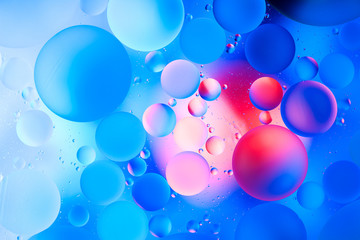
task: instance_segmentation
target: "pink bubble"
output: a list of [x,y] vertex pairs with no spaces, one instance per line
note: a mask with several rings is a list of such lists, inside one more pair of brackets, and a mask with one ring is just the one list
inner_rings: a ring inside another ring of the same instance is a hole
[[144,129],[151,135],[155,137],[162,137],[166,136],[172,132],[176,124],[176,116],[172,108],[164,104],[158,103],[159,104],[154,104],[147,108],[143,115],[142,121],[143,123]]
[[224,152],[225,146],[225,141],[221,138],[217,136],[213,136],[209,138],[206,143],[206,148],[209,153],[216,156],[219,155]]
[[192,196],[197,194],[201,192],[208,186],[210,175],[210,169],[208,164],[206,160],[200,155],[196,153],[192,152],[183,152],[176,155],[171,159],[169,161],[166,168],[166,178],[171,188],[178,193],[185,196]]
[[267,111],[262,111],[259,116],[259,119],[262,124],[267,125],[271,123],[272,122],[272,118],[269,112]]
[[195,117],[200,117],[206,114],[208,107],[207,102],[202,99],[198,97],[196,97],[189,102],[188,106],[188,110],[191,115]]
[[253,129],[246,133],[239,141],[234,151],[232,164],[235,177],[240,187],[248,194],[258,199],[268,201],[273,201],[282,199],[290,195],[296,191],[303,181],[307,173],[308,159],[306,150],[302,142],[294,133],[283,127],[272,125],[264,125]]
[[210,78],[203,80],[200,84],[199,89],[199,93],[201,97],[207,101],[213,101],[217,99],[220,96],[221,92],[221,86],[217,80]]
[[263,77],[258,79],[251,85],[249,93],[250,99],[253,105],[257,108],[261,110],[265,110],[265,111],[274,109],[275,108],[279,105],[282,99],[283,95],[283,91],[281,86],[275,79],[268,77]]
[[206,126],[203,121],[197,118],[191,117],[186,117],[178,121],[173,132],[174,139],[176,143],[181,149],[186,150],[191,150],[195,151],[200,148],[205,144],[208,135]]

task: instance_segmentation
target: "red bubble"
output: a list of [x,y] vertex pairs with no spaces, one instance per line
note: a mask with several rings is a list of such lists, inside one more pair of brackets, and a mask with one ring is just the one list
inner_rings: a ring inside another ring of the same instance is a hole
[[283,91],[281,86],[279,82],[278,83],[275,79],[268,77],[263,77],[258,79],[251,85],[249,94],[252,104],[258,109],[267,111],[276,108],[280,103],[282,99],[283,95]]
[[262,124],[267,125],[271,123],[272,122],[272,118],[269,112],[267,111],[262,111],[259,115],[259,119]]
[[306,150],[300,139],[293,133],[287,129],[279,126],[271,125],[265,125],[253,129],[246,133],[239,141],[234,151],[232,164],[235,177],[238,183],[243,190],[250,195],[258,199],[268,201],[273,201],[282,199],[290,195],[296,191],[303,181],[307,173],[308,159]]

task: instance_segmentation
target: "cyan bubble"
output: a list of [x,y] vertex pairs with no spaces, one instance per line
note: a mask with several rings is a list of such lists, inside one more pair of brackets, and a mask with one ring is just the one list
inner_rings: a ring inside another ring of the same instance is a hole
[[138,118],[131,114],[126,112],[117,112],[103,119],[97,128],[96,133],[96,143],[100,151],[108,158],[114,161],[122,162],[123,161],[127,161],[137,156],[143,148],[145,144],[146,138],[146,133],[143,126],[141,122]]
[[360,219],[360,200],[345,206],[339,210],[334,213],[327,222],[320,233],[319,240],[337,240],[341,239],[352,240],[356,240],[360,239],[360,232],[359,223],[357,219]]
[[108,6],[107,16],[110,28],[117,38],[125,45],[135,50],[144,51],[150,51],[157,50],[166,46],[172,42],[179,33],[182,27],[184,19],[184,7],[181,0],[174,0],[170,1],[166,0],[110,0]]
[[353,62],[346,56],[342,54],[338,53],[334,53],[328,55],[321,61],[319,70],[320,78],[324,84],[331,88],[343,88],[349,85],[352,81],[354,77],[355,73],[355,68]]
[[26,0],[14,0],[10,1],[0,1],[0,45],[7,47],[25,47],[32,46],[36,44],[43,43],[58,31],[66,26],[71,18],[72,18],[75,11],[78,6],[78,2],[71,0],[64,0],[60,1],[56,0],[34,0],[30,1]]
[[22,142],[27,145],[33,147],[38,147],[44,144],[51,138],[53,131],[53,125],[52,121],[49,116],[45,113],[41,111],[37,110],[30,110],[21,114],[21,115],[17,123],[16,128],[17,135]]
[[83,146],[79,148],[77,152],[77,157],[78,161],[85,165],[91,164],[95,159],[96,157],[96,153],[94,149],[92,147],[88,146]]
[[110,0],[80,0],[80,6],[83,12],[89,15],[96,16],[94,15],[98,15],[105,11],[106,7],[107,9],[108,1]]
[[165,58],[161,52],[157,51],[152,51],[146,55],[145,62],[146,67],[151,71],[154,72],[160,72],[163,70],[167,63]]
[[307,238],[307,235],[305,227],[303,223],[296,213],[290,209],[282,205],[275,203],[264,203],[253,208],[241,218],[236,230],[235,240],[270,240],[279,239],[303,240]]
[[127,240],[145,240],[148,234],[148,220],[146,215],[143,210],[133,203],[124,201],[119,201],[107,206],[101,214],[98,220],[97,227],[97,231],[100,238],[102,240],[126,239]]
[[127,166],[128,171],[132,176],[139,177],[143,175],[146,172],[147,168],[147,164],[144,159],[138,157],[129,161],[128,165]]
[[313,58],[309,57],[302,57],[296,62],[295,69],[297,76],[302,80],[310,80],[314,79],[318,72],[319,66],[318,68],[318,64]]
[[102,29],[96,27],[83,25],[68,28],[60,32],[50,39],[43,47],[38,56],[35,67],[35,84],[40,97],[48,108],[59,116],[68,120],[80,122],[93,121],[113,112],[126,97],[131,81],[131,67],[128,55],[121,43],[110,33]]
[[200,74],[198,70],[194,64],[188,61],[184,60],[176,60],[169,63],[164,69],[161,76],[161,85],[164,91],[172,97],[182,99],[189,97],[195,93],[199,86],[200,82]]
[[206,64],[212,62],[216,60],[221,56],[225,49],[226,43],[226,36],[224,30],[213,20],[203,18],[199,18],[191,21],[186,24],[183,28],[180,35],[180,45],[183,52],[186,57],[193,62],[202,64]]
[[88,210],[85,207],[78,205],[72,207],[68,214],[68,219],[70,223],[71,224],[76,227],[82,227],[87,224],[87,223],[89,220],[89,214]]
[[352,162],[348,161],[337,161],[329,166],[326,170],[323,177],[323,184],[325,192],[330,199],[341,204],[345,204],[353,201],[360,197],[360,167],[356,164]]
[[341,43],[346,49],[354,51],[359,50],[360,50],[360,24],[356,22],[352,22],[344,25],[342,27],[340,31],[340,41]]
[[301,206],[307,209],[316,209],[320,207],[323,203],[325,199],[325,194],[323,189],[321,185],[315,182],[306,182],[301,185],[297,192],[297,199]]
[[1,80],[5,87],[12,90],[21,90],[29,83],[33,81],[33,70],[29,64],[28,62],[21,58],[11,58],[4,62],[4,63],[1,67]]
[[158,174],[152,173],[148,173],[143,176],[138,180],[134,184],[132,190],[132,195],[135,201],[139,206],[148,211],[155,211],[165,207],[165,206],[169,200],[170,196],[170,188],[165,178]]
[[153,217],[152,217],[149,223],[149,229],[152,235],[156,237],[161,238],[168,236],[171,231],[172,227],[172,225],[171,221],[168,216],[162,215],[157,215]]
[[172,108],[165,104],[159,103],[150,106],[146,109],[143,115],[142,122],[145,129],[149,134],[155,137],[163,137],[168,135],[172,132],[175,127],[176,123],[176,117],[175,113]]
[[278,25],[274,24],[264,24],[259,27],[252,32],[251,32],[246,41],[245,46],[245,54],[248,61],[253,68],[260,72],[268,74],[273,74],[278,73],[282,71],[289,66],[293,59],[295,54],[295,44],[294,40],[289,32],[284,28]]
[[260,25],[265,15],[266,8],[266,4],[264,0],[214,0],[213,7],[214,11],[214,15],[219,24],[226,30],[235,33],[245,33],[249,32],[253,30]]
[[125,178],[121,168],[114,163],[110,161],[106,160],[98,161],[93,163],[86,167],[82,173],[80,181],[80,186],[83,193],[89,200],[96,204],[108,204],[117,200],[121,196],[124,191],[125,187]]
[[34,235],[50,227],[57,217],[60,209],[60,194],[58,189],[54,182],[42,173],[32,170],[26,169],[22,170],[16,171],[5,177],[0,183],[0,189],[2,189],[0,195],[1,203],[0,224],[8,230],[16,234],[23,235]]

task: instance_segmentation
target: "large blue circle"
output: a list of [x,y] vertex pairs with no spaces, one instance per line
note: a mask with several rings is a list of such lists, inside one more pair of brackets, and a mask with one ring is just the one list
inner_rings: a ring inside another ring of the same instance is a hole
[[350,58],[342,54],[338,53],[333,53],[328,55],[321,61],[319,70],[319,74],[321,79],[324,84],[331,88],[343,88],[347,86],[351,83],[354,78],[355,72],[355,68],[353,63]]
[[315,182],[307,182],[303,184],[302,184],[297,191],[297,199],[300,205],[305,208],[308,209],[316,209],[320,207],[323,203],[325,199],[325,194],[323,189],[321,185]]
[[226,43],[226,36],[224,31],[215,21],[208,19],[203,18],[199,18],[191,21],[184,26],[181,32],[180,37],[180,42],[181,48],[184,54],[187,58],[193,62],[201,64],[206,64],[212,62],[216,60],[221,56],[224,51]]
[[131,80],[131,65],[127,52],[119,41],[110,33],[102,29],[91,26],[81,25],[68,28],[60,32],[53,37],[44,45],[39,54],[35,66],[35,84],[40,97],[48,108],[56,114],[65,119],[78,122],[94,121],[114,111],[122,102],[126,96],[130,86]]
[[96,204],[108,204],[117,200],[121,196],[124,191],[125,187],[125,178],[121,168],[114,163],[108,160],[103,160],[101,161],[96,161],[92,164],[88,165],[82,173],[80,181],[80,186],[83,193],[89,200]]
[[106,207],[98,219],[97,227],[97,231],[99,236],[101,240],[112,240],[116,239],[133,240],[145,240],[147,236],[148,232],[148,220],[146,214],[135,204],[130,202],[122,201],[118,201]]
[[337,161],[329,166],[326,170],[323,177],[323,184],[325,192],[330,199],[341,204],[345,204],[355,200],[360,197],[360,167],[356,164],[352,162],[348,161]]
[[96,132],[96,143],[100,151],[108,158],[112,160],[121,162],[130,160],[138,155],[143,148],[145,144],[146,138],[146,133],[141,122],[138,118],[131,114],[126,112],[117,112],[103,119],[101,123],[98,126]]
[[143,175],[139,180],[134,183],[132,190],[132,195],[136,203],[144,209],[148,211],[155,211],[165,207],[165,206],[169,200],[170,196],[170,188],[165,178],[158,174],[152,173]]
[[248,61],[253,68],[260,72],[268,74],[274,74],[280,72],[289,66],[293,59],[295,55],[295,44],[294,40],[289,32],[284,28],[278,25],[272,24],[264,24],[259,27],[250,34],[247,39],[245,45],[245,53]]
[[260,25],[264,18],[266,9],[266,4],[264,0],[214,0],[213,7],[214,15],[217,21],[224,29],[233,33],[245,33],[249,32],[253,30]]
[[294,211],[282,205],[274,203],[268,203],[266,204],[262,204],[253,208],[242,218],[241,218],[236,230],[235,240],[289,240],[302,240],[306,239],[306,230],[304,224]]

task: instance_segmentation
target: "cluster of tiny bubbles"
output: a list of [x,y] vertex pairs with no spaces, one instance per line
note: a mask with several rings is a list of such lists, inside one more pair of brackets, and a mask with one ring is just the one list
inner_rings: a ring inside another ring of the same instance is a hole
[[125,182],[127,186],[132,186],[134,184],[134,180],[131,178],[127,178]]
[[191,233],[197,233],[200,227],[200,225],[198,221],[194,220],[190,220],[187,224],[186,226],[187,230]]
[[315,78],[318,72],[319,68],[318,64],[315,59],[311,57],[306,56],[301,58],[296,62],[295,69],[295,71],[298,77],[302,80],[311,80]]
[[217,99],[220,96],[221,92],[221,86],[218,81],[212,78],[207,78],[200,83],[199,89],[199,93],[202,98],[207,101],[213,101]]
[[208,139],[206,142],[206,148],[208,152],[212,155],[216,156],[222,154],[225,148],[225,143],[224,139],[221,138],[217,136],[213,136],[209,138]]
[[74,205],[70,210],[68,214],[68,219],[69,223],[76,227],[81,227],[85,226],[88,222],[90,217],[89,211],[84,206],[78,205]]
[[158,51],[153,51],[149,53],[148,53],[145,58],[145,64],[148,69],[153,72],[158,73],[156,72],[161,72],[164,68],[166,66],[167,62],[162,52]]
[[44,144],[51,138],[53,131],[53,123],[49,116],[45,113],[41,111],[37,110],[28,110],[30,111],[23,112],[20,116],[17,123],[16,128],[17,135],[22,142],[27,145],[33,147],[38,147]]
[[316,209],[320,207],[323,203],[325,199],[325,193],[322,186],[319,184],[315,182],[306,182],[301,185],[297,192],[297,199],[300,205],[305,208],[308,209]]
[[165,178],[158,174],[154,173],[148,173],[143,176],[135,182],[132,188],[132,195],[134,200],[139,206],[145,210],[150,211],[156,211],[162,209],[168,203],[170,196],[170,188]]
[[125,239],[128,240],[145,240],[148,234],[149,229],[148,226],[148,219],[144,211],[135,204],[131,202],[125,201],[119,201],[111,204],[104,209],[100,215],[98,219],[97,226],[97,232],[101,240]]
[[109,0],[95,0],[97,1],[91,0],[81,0],[80,3],[81,10],[85,13],[89,15],[94,16],[98,15],[104,12],[107,7],[108,3]]
[[226,45],[226,52],[230,54],[231,54],[235,52],[235,46],[232,44],[230,43]]
[[143,125],[145,130],[151,135],[155,137],[163,137],[168,135],[174,130],[176,123],[176,116],[174,110],[166,104],[158,103],[150,106],[146,109],[143,115],[142,120]]
[[191,115],[195,117],[200,117],[206,114],[207,110],[208,110],[208,106],[206,102],[202,99],[198,97],[194,97],[188,104],[188,110]]
[[206,141],[208,136],[208,132],[206,126],[204,122],[198,118],[190,117],[186,117],[178,121],[173,132],[173,136],[176,144],[183,150],[196,150],[202,147]]
[[259,115],[259,120],[262,124],[267,125],[271,123],[272,122],[272,118],[270,112],[266,111],[262,111]]
[[170,218],[164,215],[156,215],[152,217],[149,222],[149,229],[151,234],[156,237],[161,238],[168,236],[171,231],[172,227],[172,224]]
[[216,167],[212,167],[210,171],[213,176],[214,174],[214,176],[218,174],[219,171],[218,170]]
[[360,24],[356,22],[349,22],[351,23],[344,24],[341,29],[340,32],[340,41],[343,46],[347,49],[353,51],[355,51],[360,50]]
[[27,87],[23,89],[21,93],[22,98],[26,101],[29,102],[35,99],[36,97],[36,90],[35,92],[34,88],[30,87]]
[[177,100],[175,98],[171,98],[170,100],[169,98],[168,104],[169,106],[174,107],[177,105]]
[[94,149],[90,146],[88,146],[87,145],[79,148],[77,152],[77,158],[79,162],[85,165],[88,165],[95,161],[96,155],[96,153]]
[[[2,73],[1,76],[1,80],[5,87],[12,90],[16,91],[21,90],[29,83],[33,81],[33,71],[29,63],[23,59],[21,58],[11,58],[7,60],[1,65],[1,69]],[[21,71],[18,70],[21,69]]]
[[96,204],[108,204],[117,200],[121,196],[124,191],[125,187],[125,178],[123,172],[119,166],[113,162],[106,160],[102,160],[100,161],[96,161],[89,165],[85,168],[81,175],[80,182],[80,186],[83,194],[92,202]]
[[143,175],[147,170],[147,165],[144,159],[142,158],[137,157],[129,161],[127,167],[128,171],[131,175],[135,177],[139,177]]
[[146,148],[144,148],[140,153],[140,157],[145,160],[149,158],[151,154],[149,150]]

